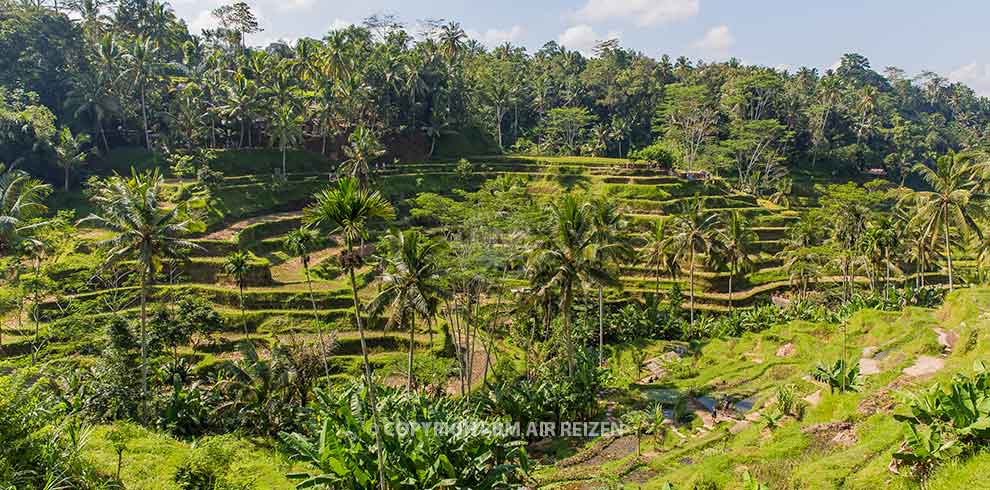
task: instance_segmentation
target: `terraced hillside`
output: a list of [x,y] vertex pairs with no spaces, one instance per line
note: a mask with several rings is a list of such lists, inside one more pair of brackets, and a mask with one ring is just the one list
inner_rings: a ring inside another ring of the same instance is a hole
[[[609,417],[616,421],[630,410],[649,408],[658,401],[664,408],[663,430],[642,436],[641,450],[632,431],[588,442],[576,440],[574,450],[558,450],[544,460],[545,465],[536,478],[541,489],[660,488],[669,481],[677,488],[741,488],[744,472],[776,489],[824,489],[919,488],[903,465],[894,473],[892,453],[903,449],[904,424],[893,419],[893,413],[905,413],[904,401],[938,382],[946,385],[957,374],[972,375],[975,361],[987,360],[990,349],[986,334],[990,321],[985,312],[990,306],[990,289],[956,290],[939,309],[908,308],[902,311],[861,310],[842,325],[793,322],[740,338],[713,340],[695,349],[678,341],[649,344],[644,380],[633,372],[615,372],[615,378],[632,383],[609,395]],[[984,452],[973,457],[937,468],[921,489],[985,489],[984,473],[990,461]],[[818,362],[839,358],[845,353],[854,362],[858,359],[861,376],[858,389],[847,392],[834,391],[810,375]],[[796,409],[781,409],[783,393]]]
[[[194,292],[208,299],[226,319],[227,331],[214,354],[196,354],[205,366],[233,352],[236,339],[246,335],[260,339],[289,333],[304,336],[315,336],[312,307],[316,307],[315,316],[341,333],[343,342],[353,328],[347,286],[335,261],[340,251],[336,236],[323,236],[311,259],[312,301],[300,258],[285,253],[285,235],[301,226],[302,209],[311,201],[311,196],[327,184],[330,174],[316,171],[314,163],[309,162],[281,181],[268,174],[239,174],[236,166],[229,165],[222,184],[208,196],[193,182],[180,179],[169,180],[172,203],[183,202],[193,209],[196,247],[188,260],[167,265],[151,298],[166,305],[185,292]],[[622,205],[636,235],[648,230],[654,222],[667,219],[687,200],[699,197],[711,212],[738,212],[750,219],[759,239],[750,257],[754,265],[750,272],[736,276],[732,295],[728,295],[728,271],[697,270],[694,293],[697,309],[723,311],[731,304],[738,307],[769,301],[770,296],[793,287],[778,256],[788,224],[796,220],[801,209],[784,209],[756,200],[753,196],[734,193],[720,180],[692,181],[626,160],[589,158],[478,157],[467,166],[454,162],[400,164],[378,169],[374,182],[399,209],[400,219],[407,219],[410,198],[426,191],[456,197],[455,189],[478,189],[485,180],[508,174],[527,180],[530,193],[544,200],[573,189],[605,197]],[[135,313],[137,296],[132,279],[122,275],[115,280],[94,281],[91,276],[102,267],[92,252],[107,235],[100,229],[83,229],[74,252],[59,258],[57,281],[75,284],[40,302],[37,328],[53,349],[67,350],[59,345],[60,320],[75,312],[89,312],[94,318],[116,312]],[[614,300],[660,291],[664,295],[676,284],[687,295],[689,286],[686,269],[676,277],[656,275],[647,265],[631,262],[622,266],[622,290],[609,295]],[[35,329],[7,315],[4,357],[23,357],[30,351]],[[225,257],[238,249],[251,252],[244,297],[245,312],[242,316],[237,286],[223,271]],[[399,354],[388,347],[403,345],[404,340],[382,331],[375,359],[381,365],[397,359]],[[375,269],[366,265],[359,276],[362,297],[369,299],[377,290]],[[353,350],[342,346],[342,365],[354,367]],[[444,340],[438,328],[428,348],[440,348]],[[840,282],[842,277],[822,277],[820,282]]]

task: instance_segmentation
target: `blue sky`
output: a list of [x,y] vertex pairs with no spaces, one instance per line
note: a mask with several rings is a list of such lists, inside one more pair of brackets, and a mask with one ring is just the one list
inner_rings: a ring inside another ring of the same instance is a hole
[[[824,69],[834,65],[844,52],[857,52],[868,57],[876,70],[893,64],[913,75],[928,69],[967,83],[983,95],[990,95],[990,57],[986,21],[990,16],[990,0],[944,0],[937,2],[914,0],[522,0],[491,1],[443,0],[247,0],[255,9],[265,30],[250,41],[261,44],[280,39],[291,41],[301,36],[321,37],[332,28],[357,22],[374,13],[392,13],[414,30],[422,19],[446,19],[458,21],[473,37],[491,46],[508,40],[534,51],[551,39],[586,53],[597,39],[618,37],[623,45],[656,57],[666,52],[674,57],[684,55],[693,59],[722,60],[734,56],[748,63],[794,69],[803,65]],[[209,11],[223,0],[172,0],[173,9],[196,31],[212,24]]]

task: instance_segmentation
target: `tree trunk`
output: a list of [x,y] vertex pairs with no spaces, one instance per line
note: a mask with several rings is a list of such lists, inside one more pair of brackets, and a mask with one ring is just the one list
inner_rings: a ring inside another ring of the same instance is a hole
[[141,263],[142,270],[140,276],[140,290],[141,288],[140,309],[141,312],[140,319],[141,354],[142,362],[141,378],[142,382],[142,412],[141,416],[143,421],[147,423],[148,383],[148,349],[146,331],[146,319],[147,285],[148,281],[147,274],[147,263]]
[[[382,436],[374,384],[372,378],[371,370],[361,314],[360,303],[354,270],[353,266],[348,266],[349,279],[351,288],[354,307],[355,319],[358,328],[365,372],[365,379],[368,389],[369,404],[371,408],[376,435],[376,449],[377,453],[380,490],[389,490],[385,478]],[[353,257],[353,246],[348,239],[348,257]]]
[[953,270],[951,252],[949,231],[948,218],[948,210],[946,209],[944,224],[945,244],[945,249],[948,269],[949,287],[950,292],[952,291],[954,286],[953,277]]
[[407,392],[410,393],[412,392],[414,378],[413,371],[415,347],[415,310],[412,314],[409,324],[409,346],[408,361],[407,384]]
[[33,344],[32,349],[32,366],[37,362],[37,354],[39,350],[38,341],[39,343],[40,327],[39,290],[38,292],[39,281],[38,279],[40,271],[40,257],[36,257],[34,271],[35,276],[34,281],[34,312],[33,312],[35,327]]
[[572,284],[568,284],[563,291],[564,298],[563,298],[565,337],[568,361],[568,372],[569,376],[573,376],[575,365],[575,352],[571,329],[572,325],[572,307],[573,299]]
[[322,327],[322,323],[317,312],[317,308],[313,289],[307,261],[304,259],[304,270],[307,282],[310,300],[313,312],[314,321],[315,321],[322,352],[322,361],[326,376],[329,380],[330,374],[327,360],[328,352],[326,345]]
[[282,178],[287,179],[286,155],[286,148],[283,144],[282,149]]
[[602,287],[598,287],[599,313],[599,366],[603,365],[604,338],[603,329],[603,291]]
[[246,338],[248,335],[248,331],[244,303],[244,293],[243,278],[238,278],[239,294],[239,304],[241,312],[242,327]]
[[145,90],[144,83],[142,83],[141,90],[141,103],[143,124],[147,150],[150,152],[152,151],[149,129],[145,97]]
[[736,272],[736,263],[734,258],[731,262],[730,270],[730,274],[728,280],[728,299],[729,303],[730,311],[734,311],[733,294],[733,279]]
[[69,191],[69,185],[70,169],[67,165],[64,169],[64,191],[67,192]]
[[695,265],[695,252],[692,245],[690,249],[690,283],[689,287],[690,297],[690,324],[693,329],[695,316],[694,307],[694,303]]

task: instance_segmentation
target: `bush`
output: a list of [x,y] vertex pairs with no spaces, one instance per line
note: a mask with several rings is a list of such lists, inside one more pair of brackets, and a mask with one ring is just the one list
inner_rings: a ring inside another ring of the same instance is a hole
[[218,436],[201,439],[195,446],[187,458],[177,469],[173,479],[180,489],[187,490],[243,490],[253,487],[245,483],[238,483],[236,475],[232,474],[231,467],[236,453],[229,447],[233,442],[231,436]]
[[635,160],[644,161],[661,168],[666,169],[670,169],[674,167],[676,163],[682,159],[681,152],[669,144],[662,142],[657,142],[646,147],[634,151],[629,154],[629,157]]

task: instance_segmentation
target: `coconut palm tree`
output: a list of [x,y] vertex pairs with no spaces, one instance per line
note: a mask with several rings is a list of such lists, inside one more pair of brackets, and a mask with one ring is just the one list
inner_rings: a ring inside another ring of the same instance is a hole
[[304,121],[302,116],[297,113],[295,108],[290,104],[285,104],[276,107],[271,122],[271,134],[273,142],[277,142],[278,147],[281,152],[282,158],[282,176],[286,178],[287,174],[286,157],[288,148],[302,142]]
[[330,376],[327,358],[329,354],[324,335],[322,322],[318,313],[310,272],[311,253],[316,249],[319,239],[317,231],[305,226],[292,231],[286,236],[284,245],[286,250],[291,256],[300,258],[303,266],[312,308],[313,317],[317,330],[323,356],[323,361],[326,377]]
[[147,100],[148,86],[153,83],[158,75],[160,66],[158,59],[159,44],[147,36],[138,36],[134,41],[129,52],[123,56],[127,65],[122,75],[130,81],[138,96],[140,105],[143,125],[143,133],[147,149],[152,151]]
[[586,285],[615,285],[618,281],[602,264],[596,252],[597,246],[594,221],[590,204],[582,204],[571,194],[548,206],[550,227],[546,230],[530,253],[527,266],[531,282],[539,295],[556,290],[560,296],[560,307],[564,322],[564,334],[567,352],[569,373],[573,373],[575,359],[574,355],[575,349],[572,337],[573,301],[576,289]]
[[916,164],[914,169],[932,189],[931,191],[916,191],[906,196],[902,202],[909,202],[916,206],[909,225],[919,227],[923,235],[933,238],[941,233],[943,242],[949,280],[949,289],[953,290],[954,282],[951,242],[951,235],[953,228],[965,237],[974,234],[982,238],[982,232],[975,219],[983,214],[983,209],[978,201],[982,196],[978,188],[978,180],[974,177],[978,167],[974,163],[973,155],[965,153],[950,153],[937,159],[934,169],[923,164]]
[[733,279],[739,273],[750,268],[754,264],[748,254],[753,248],[754,243],[758,240],[758,236],[750,227],[748,220],[737,211],[731,211],[724,225],[717,233],[719,254],[729,263],[728,291],[730,309],[734,309],[733,298]]
[[13,168],[8,169],[4,164],[0,164],[0,251],[7,252],[14,252],[19,244],[27,237],[28,232],[42,225],[30,222],[33,218],[43,215],[47,210],[44,201],[51,190],[51,186],[34,179],[26,172]]
[[697,255],[702,254],[711,259],[717,233],[721,225],[719,216],[706,210],[703,201],[698,195],[691,199],[682,203],[681,212],[674,217],[671,226],[671,246],[678,251],[678,257],[683,260],[683,255],[687,253],[689,270],[690,318],[691,325],[693,328],[695,316],[694,308],[695,298],[695,280]]
[[143,416],[147,418],[148,378],[148,341],[146,331],[148,292],[163,259],[167,257],[180,258],[190,250],[199,246],[181,237],[188,232],[188,222],[182,218],[183,204],[167,210],[161,206],[164,180],[158,169],[139,174],[133,167],[129,178],[115,175],[103,182],[95,191],[92,200],[99,214],[92,214],[81,220],[79,224],[90,224],[109,229],[115,236],[100,243],[109,249],[107,257],[110,262],[128,258],[136,258],[135,267],[139,278],[140,300],[140,326],[142,369],[142,394]]
[[[383,289],[371,304],[371,310],[390,309],[390,322],[397,322],[401,328],[409,327],[409,347],[407,381],[407,391],[411,392],[413,385],[413,366],[415,347],[415,327],[417,313],[429,321],[437,298],[441,295],[439,276],[438,256],[442,250],[442,244],[427,237],[416,230],[400,231],[391,231],[387,238],[389,252],[384,259],[386,268],[382,278]],[[408,318],[409,324],[405,324]]]
[[80,134],[73,136],[69,128],[65,127],[56,133],[56,142],[52,149],[55,155],[56,165],[64,170],[64,191],[68,193],[70,182],[70,172],[80,166],[84,165],[92,152],[87,148],[90,140],[88,135],[84,134]]
[[242,326],[246,337],[248,334],[247,324],[245,315],[244,298],[245,280],[250,268],[250,256],[245,251],[236,251],[227,256],[224,266],[225,273],[234,278],[238,286],[239,294],[239,306],[241,314]]
[[346,254],[341,256],[341,264],[348,272],[353,299],[355,320],[359,333],[364,365],[365,377],[372,409],[376,433],[379,469],[379,479],[382,490],[386,490],[386,483],[384,471],[384,460],[381,429],[363,325],[362,312],[354,270],[360,265],[362,255],[355,252],[355,242],[366,237],[369,222],[377,219],[389,220],[394,218],[395,212],[393,207],[379,192],[362,189],[355,178],[343,178],[336,183],[336,187],[329,188],[316,195],[316,202],[304,211],[304,220],[308,225],[333,227],[333,233],[338,233],[344,238]]
[[117,98],[109,91],[113,83],[103,80],[110,75],[101,73],[100,75],[82,75],[74,81],[71,89],[67,92],[65,105],[68,110],[72,112],[74,118],[80,121],[87,121],[91,126],[93,136],[99,135],[105,152],[109,152],[109,145],[106,137],[105,126],[106,122],[122,111]]
[[[594,236],[596,257],[603,267],[610,269],[613,276],[618,277],[621,273],[621,263],[635,260],[635,252],[630,243],[629,237],[626,233],[627,222],[615,202],[602,198],[591,200],[592,223]],[[603,363],[604,335],[604,314],[603,285],[598,284],[599,340],[599,364]]]
[[649,267],[653,267],[655,272],[655,295],[659,296],[662,269],[676,278],[679,269],[676,263],[676,255],[669,235],[668,220],[656,220],[645,236],[646,244],[640,251],[640,260]]
[[340,171],[350,177],[358,179],[362,186],[366,184],[371,172],[371,163],[386,152],[385,150],[372,130],[364,125],[360,125],[353,131],[349,137],[350,144],[344,148],[344,152],[348,159],[342,164]]

